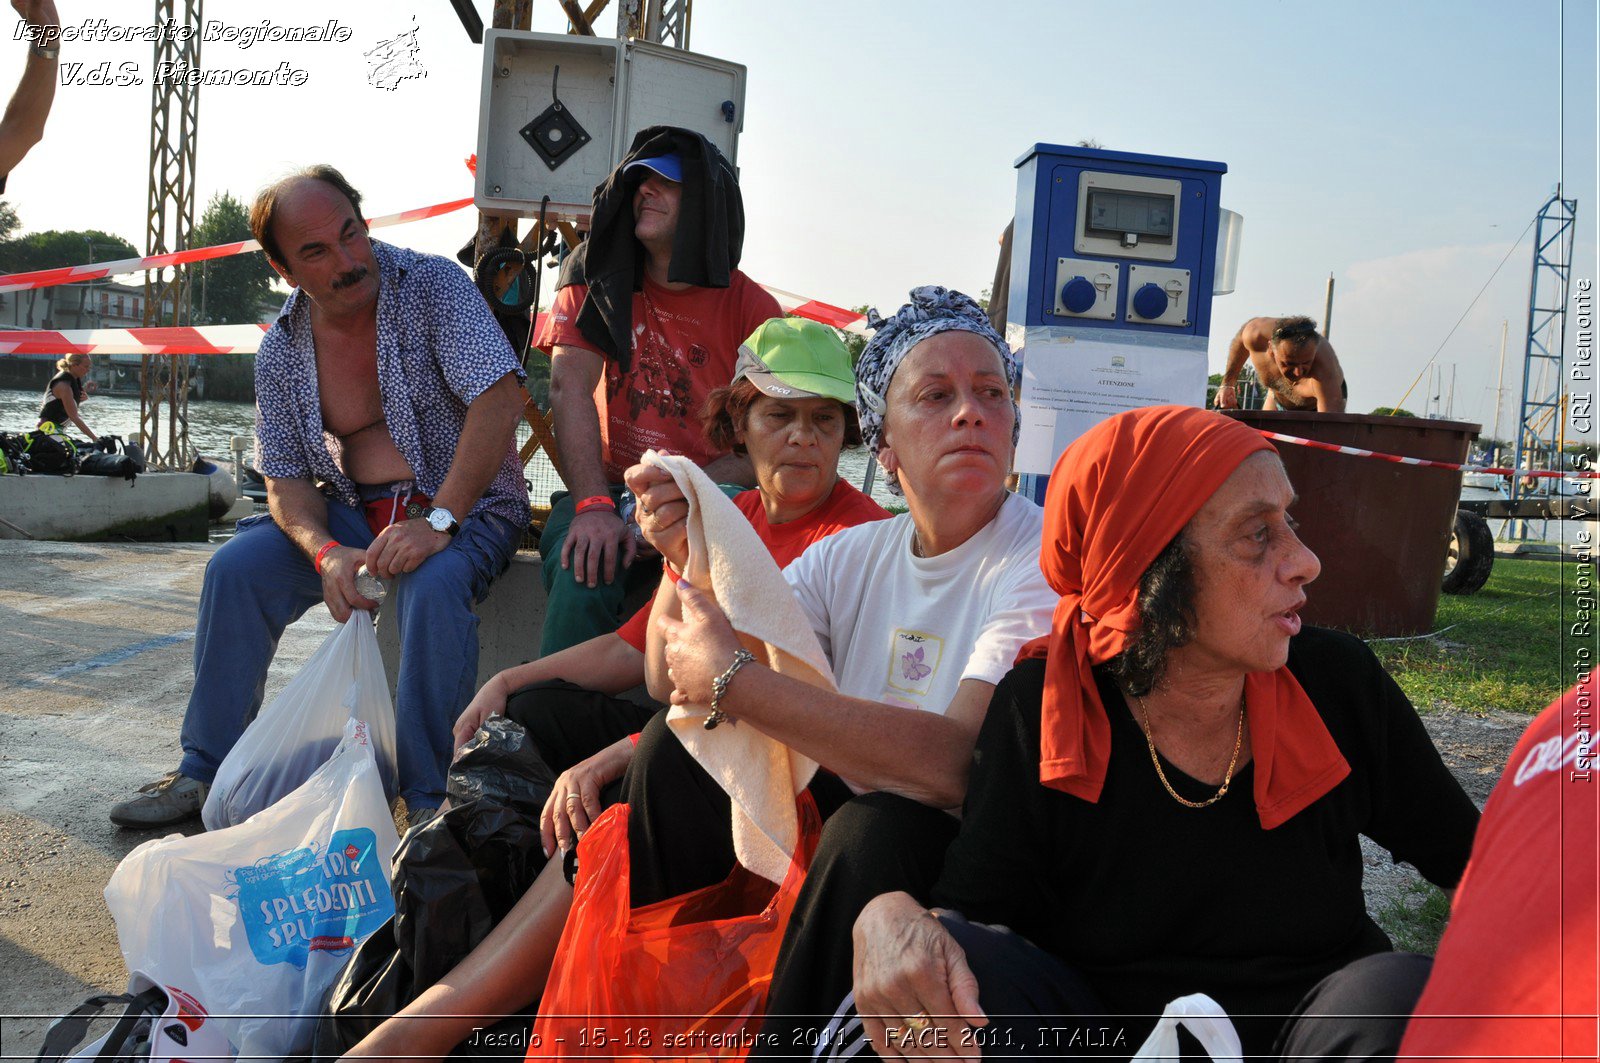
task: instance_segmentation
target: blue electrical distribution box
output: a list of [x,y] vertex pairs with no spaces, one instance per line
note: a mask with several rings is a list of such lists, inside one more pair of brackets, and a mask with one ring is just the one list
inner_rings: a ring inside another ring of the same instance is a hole
[[1218,237],[1220,184],[1226,164],[1096,149],[1038,144],[1018,161],[1018,189],[1010,307],[1025,310],[1025,325],[1144,331],[1205,337],[1208,333]]
[[[1171,402],[1203,404],[1211,305],[1219,270],[1220,186],[1225,164],[1090,148],[1037,144],[1017,161],[1018,185],[1008,299],[1008,338],[1023,345],[1023,436],[1016,465],[1021,473],[1047,473],[1064,447],[1093,424],[1121,410]],[[1227,252],[1236,253],[1236,242],[1229,238]]]

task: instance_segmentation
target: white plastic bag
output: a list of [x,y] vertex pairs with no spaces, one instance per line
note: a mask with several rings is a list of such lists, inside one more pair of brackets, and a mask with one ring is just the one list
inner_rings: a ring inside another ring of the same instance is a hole
[[1132,1058],[1139,1061],[1178,1060],[1181,1056],[1178,1039],[1178,1029],[1180,1025],[1188,1029],[1214,1063],[1242,1063],[1242,1045],[1229,1016],[1217,1002],[1206,994],[1192,994],[1174,1000],[1167,1005],[1160,1020]]
[[354,948],[394,913],[389,869],[398,840],[379,779],[367,725],[351,719],[340,747],[302,787],[240,826],[188,837],[173,835],[137,846],[119,865],[104,891],[127,966],[165,984],[197,988],[193,994],[243,1056],[283,1059],[309,1051],[321,1003]]
[[201,814],[208,831],[237,825],[299,787],[334,752],[350,717],[366,722],[387,797],[395,796],[396,732],[392,702],[371,615],[359,609],[324,642],[276,697],[262,709],[220,765]]

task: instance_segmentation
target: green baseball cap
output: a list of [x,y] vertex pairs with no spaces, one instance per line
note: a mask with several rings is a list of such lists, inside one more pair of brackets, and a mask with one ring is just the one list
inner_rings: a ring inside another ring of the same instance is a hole
[[776,398],[831,398],[851,407],[855,401],[855,379],[848,350],[836,332],[830,327],[799,317],[771,318],[760,325],[740,347],[733,380],[747,379],[763,394]]

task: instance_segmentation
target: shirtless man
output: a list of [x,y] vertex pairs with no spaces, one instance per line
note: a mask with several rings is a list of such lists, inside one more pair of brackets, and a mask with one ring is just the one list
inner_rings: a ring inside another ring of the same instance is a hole
[[1344,413],[1348,391],[1339,361],[1327,339],[1319,335],[1311,318],[1301,317],[1256,317],[1245,322],[1231,343],[1228,362],[1216,398],[1217,408],[1238,408],[1237,381],[1247,355],[1266,391],[1264,409]]
[[198,814],[218,767],[261,705],[268,667],[284,627],[321,601],[338,622],[376,605],[357,589],[358,568],[395,582],[385,609],[400,631],[401,665],[397,687],[398,789],[414,816],[441,803],[452,744],[451,724],[473,695],[478,647],[472,604],[507,565],[528,523],[528,500],[514,449],[514,429],[525,401],[520,366],[481,295],[454,262],[370,240],[360,209],[360,195],[331,167],[316,165],[269,186],[252,206],[251,225],[272,266],[294,290],[261,345],[256,364],[258,467],[267,480],[269,515],[245,519],[207,565],[196,631],[196,679],[182,730],[183,759],[177,770],[111,810],[114,823],[139,827],[169,826]]

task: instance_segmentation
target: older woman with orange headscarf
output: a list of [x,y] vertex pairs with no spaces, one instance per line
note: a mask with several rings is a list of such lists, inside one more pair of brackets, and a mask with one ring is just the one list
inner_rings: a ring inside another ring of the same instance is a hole
[[[1088,1049],[1112,1057],[1132,1054],[1169,1000],[1205,992],[1233,1016],[1247,1056],[1391,1056],[1427,973],[1427,959],[1398,953],[1365,911],[1359,836],[1365,834],[1441,886],[1454,887],[1465,865],[1478,813],[1443,764],[1404,695],[1358,638],[1303,626],[1298,615],[1320,564],[1294,533],[1293,491],[1275,451],[1258,433],[1228,418],[1189,407],[1155,407],[1114,416],[1082,437],[1059,460],[1048,490],[1040,565],[1059,598],[1050,635],[1031,644],[996,692],[979,738],[959,836],[949,850],[931,914],[905,894],[887,894],[870,903],[855,926],[855,1010],[879,1054],[1051,1055]],[[854,1015],[842,1010],[834,1046],[848,1053]]]

